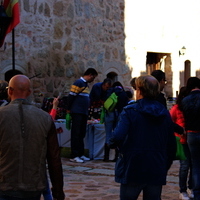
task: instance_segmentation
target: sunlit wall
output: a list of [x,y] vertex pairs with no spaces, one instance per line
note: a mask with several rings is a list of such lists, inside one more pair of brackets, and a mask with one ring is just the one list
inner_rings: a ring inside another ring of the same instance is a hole
[[[162,0],[143,0],[139,1],[133,0],[125,0],[125,30],[126,38],[125,42],[126,60],[129,66],[132,70],[132,77],[139,76],[141,72],[146,71],[146,56],[147,52],[162,52],[171,54],[172,62],[173,80],[172,80],[174,96],[181,86],[180,83],[180,72],[184,72],[184,63],[187,59],[191,61],[191,76],[196,76],[196,72],[200,67],[199,61],[200,51],[200,8],[198,0],[170,0],[166,1]],[[186,48],[186,54],[181,56],[179,55],[179,51],[184,45]]]

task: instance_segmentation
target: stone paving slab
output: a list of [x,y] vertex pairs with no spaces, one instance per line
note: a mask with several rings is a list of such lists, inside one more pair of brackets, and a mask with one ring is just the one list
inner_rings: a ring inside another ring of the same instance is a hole
[[[114,169],[115,163],[111,162],[104,162],[101,160],[94,160],[83,163],[74,163],[70,162],[68,158],[62,158],[64,179],[64,191],[66,196],[65,200],[119,200],[119,191],[120,185],[114,181]],[[163,186],[162,200],[178,200],[179,193],[178,180],[179,162],[175,160],[168,173],[167,180],[167,185]],[[138,200],[142,200],[142,193],[138,199]]]
[[92,169],[85,171],[91,173],[96,174],[109,175],[113,175],[114,177],[114,170],[104,169]]
[[82,172],[86,172],[92,170],[92,169],[88,167],[83,167],[79,166],[75,167],[77,166],[68,168],[68,170]]

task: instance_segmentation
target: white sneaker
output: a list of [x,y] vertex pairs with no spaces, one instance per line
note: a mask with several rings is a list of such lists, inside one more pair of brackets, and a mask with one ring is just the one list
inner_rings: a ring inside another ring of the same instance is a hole
[[84,161],[84,160],[78,157],[76,157],[72,159],[69,160],[72,162],[83,163]]
[[188,196],[187,192],[182,192],[184,193],[180,193],[179,198],[179,199],[184,200],[190,200],[190,198]]
[[193,200],[194,196],[193,191],[191,189],[189,192],[189,198],[192,198]]
[[89,161],[91,159],[87,157],[83,155],[84,156],[79,157],[84,161]]

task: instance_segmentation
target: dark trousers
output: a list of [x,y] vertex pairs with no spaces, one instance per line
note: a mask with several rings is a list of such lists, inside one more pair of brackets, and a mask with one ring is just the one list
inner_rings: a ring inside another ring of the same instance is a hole
[[84,138],[86,134],[87,120],[87,115],[82,114],[72,113],[71,115],[72,119],[71,136],[71,156],[72,158],[79,157],[83,155],[84,155]]
[[143,200],[158,200],[162,199],[160,198],[162,190],[162,185],[155,185],[139,184],[135,184],[132,183],[128,184],[121,184],[120,189],[120,200],[137,200],[140,193],[143,191]]
[[193,184],[194,200],[200,200],[200,154],[200,132],[198,133],[189,132],[187,135],[187,140],[191,155],[192,163],[192,170]]
[[[180,160],[180,164],[179,177],[179,184],[181,194],[182,192],[186,192],[188,187],[190,189],[194,188],[193,187],[192,180],[192,168],[191,157],[189,149],[187,144],[183,144],[184,151],[186,156],[186,160]],[[188,175],[189,173],[189,177]]]

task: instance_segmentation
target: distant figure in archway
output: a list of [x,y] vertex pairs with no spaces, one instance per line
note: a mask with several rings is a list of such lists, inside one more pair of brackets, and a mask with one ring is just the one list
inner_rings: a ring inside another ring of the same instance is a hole
[[4,106],[8,104],[8,96],[7,92],[8,82],[3,80],[0,80],[0,106]]

